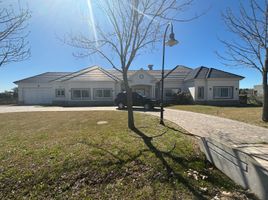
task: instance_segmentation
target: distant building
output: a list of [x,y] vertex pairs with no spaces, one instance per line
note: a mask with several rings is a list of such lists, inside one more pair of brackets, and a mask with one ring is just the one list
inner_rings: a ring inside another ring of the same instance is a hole
[[255,95],[258,96],[263,96],[263,86],[261,85],[255,85],[254,87]]
[[254,93],[256,93],[254,89],[244,88],[246,89],[240,89],[239,94],[242,95],[252,96],[256,94]]

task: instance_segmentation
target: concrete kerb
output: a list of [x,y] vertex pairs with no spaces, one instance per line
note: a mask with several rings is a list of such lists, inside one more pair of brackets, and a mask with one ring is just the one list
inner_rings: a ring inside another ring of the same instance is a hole
[[262,200],[268,200],[268,170],[266,169],[250,155],[235,148],[230,145],[224,144],[214,139],[207,137],[203,137],[199,139],[200,148],[205,154],[208,160],[213,164],[236,183],[240,185],[245,189],[249,189],[255,194]]

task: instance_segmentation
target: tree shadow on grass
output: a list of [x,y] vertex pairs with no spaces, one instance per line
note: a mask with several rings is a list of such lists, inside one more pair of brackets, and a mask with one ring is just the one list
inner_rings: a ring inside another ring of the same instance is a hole
[[198,191],[198,189],[191,185],[188,180],[186,180],[183,176],[179,174],[170,166],[165,158],[165,156],[169,157],[177,162],[178,162],[183,165],[184,161],[183,158],[178,157],[174,156],[171,155],[171,151],[169,152],[163,152],[158,149],[152,142],[152,141],[154,137],[150,137],[148,136],[140,130],[136,128],[133,130],[135,134],[136,134],[142,139],[144,143],[148,148],[155,156],[157,158],[158,158],[164,167],[166,171],[169,178],[173,178],[180,182],[181,183],[187,188],[188,188],[191,193],[198,199],[208,199],[203,195],[201,191]]
[[[208,194],[200,187],[193,182],[196,180],[191,180],[178,173],[174,167],[170,164],[169,164],[168,160],[179,165],[186,171],[190,168],[191,164],[196,162],[203,163],[204,166],[211,167],[211,165],[200,157],[195,157],[191,158],[181,157],[172,152],[176,149],[176,144],[170,151],[163,151],[158,148],[153,142],[154,138],[162,137],[166,132],[160,134],[155,136],[148,136],[143,132],[137,128],[133,130],[133,134],[135,134],[131,136],[141,139],[147,148],[139,150],[135,155],[121,149],[116,149],[128,157],[123,158],[119,155],[114,153],[106,148],[99,145],[89,143],[85,141],[78,142],[97,149],[111,156],[116,160],[114,161],[110,161],[106,163],[102,163],[103,166],[117,166],[119,170],[129,163],[133,162],[137,162],[142,155],[147,152],[151,152],[161,163],[165,170],[167,175],[166,177],[171,185],[175,200],[177,195],[178,189],[175,182],[180,183],[191,192],[195,199],[211,199],[208,197],[214,194],[214,192]],[[208,179],[205,181],[215,186],[215,191],[220,188],[233,190],[235,188],[235,184],[230,181],[222,180],[222,175],[218,173],[211,175],[205,168],[203,174],[208,175]],[[109,182],[116,178],[115,176],[109,176],[109,180],[105,178],[104,182]],[[178,130],[171,127],[166,128],[182,133],[182,130]]]

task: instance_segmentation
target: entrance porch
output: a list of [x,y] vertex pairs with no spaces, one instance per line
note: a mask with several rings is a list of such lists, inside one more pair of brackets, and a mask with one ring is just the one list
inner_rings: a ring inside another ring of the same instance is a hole
[[141,95],[146,97],[154,99],[156,97],[155,94],[155,86],[153,85],[132,85],[131,87],[133,92],[136,92]]

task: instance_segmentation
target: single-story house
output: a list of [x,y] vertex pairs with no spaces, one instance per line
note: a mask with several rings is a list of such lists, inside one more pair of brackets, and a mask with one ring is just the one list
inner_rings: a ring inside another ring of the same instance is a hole
[[[122,74],[116,70],[108,70],[98,66],[93,66],[73,73],[57,72],[49,72],[14,82],[18,85],[19,95],[19,104],[44,104],[67,105],[111,105],[118,93],[124,90]],[[227,72],[212,68],[200,67],[194,69],[183,66],[178,66],[171,70],[165,70],[164,89],[164,100],[168,101],[173,98],[174,94],[183,91],[189,92],[196,103],[209,104],[217,103],[218,104],[234,104],[239,102],[239,83],[244,77]],[[132,90],[153,99],[160,99],[161,91],[161,70],[153,70],[151,65],[149,69],[130,70],[128,73],[129,80],[129,84],[132,88]]]

